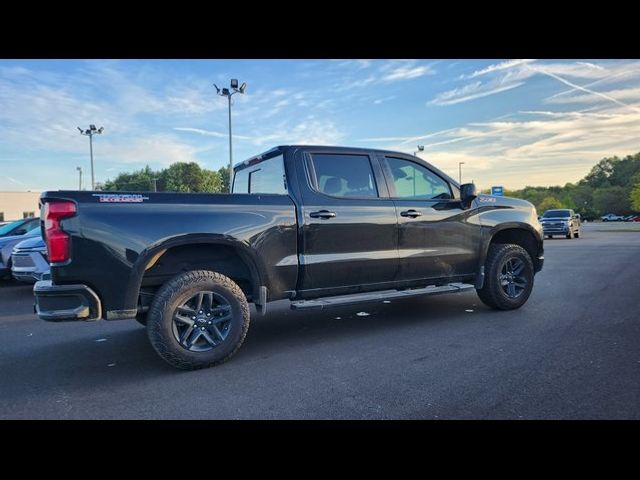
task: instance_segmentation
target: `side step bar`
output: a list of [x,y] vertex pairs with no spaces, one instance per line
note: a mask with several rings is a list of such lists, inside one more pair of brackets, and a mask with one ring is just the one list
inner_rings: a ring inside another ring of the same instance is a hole
[[461,283],[451,283],[446,285],[402,290],[389,290],[321,298],[310,300],[302,300],[291,302],[291,309],[296,310],[318,310],[335,306],[339,306],[357,304],[361,303],[426,295],[433,295],[447,293],[455,293],[475,289],[474,285]]

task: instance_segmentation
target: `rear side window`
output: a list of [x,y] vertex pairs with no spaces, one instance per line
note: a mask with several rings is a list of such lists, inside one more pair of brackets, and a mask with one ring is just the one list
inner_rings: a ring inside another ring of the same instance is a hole
[[270,194],[287,194],[286,181],[283,160],[283,155],[278,156],[244,168],[235,172],[233,187],[233,193]]
[[318,154],[312,154],[312,164],[315,176],[317,190],[329,196],[362,198],[379,196],[370,160],[367,155]]

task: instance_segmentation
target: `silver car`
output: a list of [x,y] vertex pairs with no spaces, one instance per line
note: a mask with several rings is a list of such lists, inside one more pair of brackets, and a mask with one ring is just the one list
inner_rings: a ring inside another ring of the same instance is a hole
[[19,281],[30,283],[34,283],[39,280],[43,280],[45,276],[49,274],[49,266],[46,246],[41,236],[35,236],[18,243],[13,249],[11,257],[11,271],[13,278]]

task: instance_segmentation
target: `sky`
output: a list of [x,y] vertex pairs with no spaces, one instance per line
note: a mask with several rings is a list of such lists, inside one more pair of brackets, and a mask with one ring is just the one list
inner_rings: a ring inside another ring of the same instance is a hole
[[77,165],[83,169],[85,182],[90,177],[89,142],[76,127],[104,126],[104,134],[94,137],[95,181],[102,182],[122,172],[150,166],[156,170],[178,161],[193,161],[212,170],[228,164],[227,99],[217,96],[213,84],[228,86],[231,77],[247,83],[246,93],[233,96],[234,163],[281,144],[322,144],[380,148],[412,153],[421,145],[425,148],[418,155],[458,179],[458,163],[462,161],[462,182],[474,181],[480,189],[499,184],[507,188],[521,188],[527,185],[562,185],[580,180],[602,157],[619,156],[640,152],[640,61],[636,60],[336,60],[0,60],[0,191],[78,189]]

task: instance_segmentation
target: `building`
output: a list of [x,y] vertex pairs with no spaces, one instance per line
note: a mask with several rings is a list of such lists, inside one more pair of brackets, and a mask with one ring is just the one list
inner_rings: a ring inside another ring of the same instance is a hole
[[39,216],[38,201],[39,203],[40,192],[6,192],[0,191],[0,221],[10,221],[30,217]]

